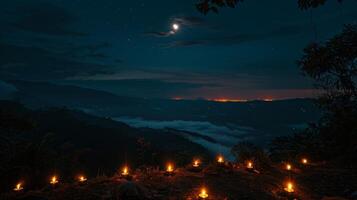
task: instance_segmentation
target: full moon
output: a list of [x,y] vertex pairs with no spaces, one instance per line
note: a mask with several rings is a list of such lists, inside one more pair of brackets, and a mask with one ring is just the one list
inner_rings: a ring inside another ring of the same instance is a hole
[[176,31],[180,28],[179,25],[180,24],[175,23],[173,25],[172,23],[172,28],[175,32]]

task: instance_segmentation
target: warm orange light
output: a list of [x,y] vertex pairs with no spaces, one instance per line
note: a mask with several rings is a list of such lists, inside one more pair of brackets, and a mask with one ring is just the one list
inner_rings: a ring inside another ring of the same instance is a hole
[[249,169],[253,169],[253,162],[249,161],[247,162],[247,166],[245,166]]
[[291,170],[292,167],[291,164],[286,164],[286,170]]
[[271,98],[264,98],[266,99],[262,99],[266,102],[271,102],[275,100]]
[[80,182],[84,182],[88,180],[87,179],[85,176],[81,175],[78,177],[78,181]]
[[124,166],[122,170],[122,173],[120,174],[125,175],[123,176],[129,175],[129,168],[126,166]]
[[174,97],[171,99],[179,101],[177,100],[183,100],[183,98],[181,97]]
[[14,189],[14,191],[19,191],[23,190],[22,183],[17,183]]
[[224,157],[222,156],[218,156],[217,161],[219,163],[224,163]]
[[50,181],[50,184],[54,185],[58,183],[58,179],[57,176],[53,176]]
[[199,196],[201,199],[205,199],[208,198],[208,194],[206,188],[202,187],[204,188],[201,188],[201,190],[199,194]]
[[167,165],[167,167],[166,171],[170,173],[174,171],[173,165],[170,163]]
[[293,193],[295,191],[294,188],[294,184],[290,181],[288,182],[287,182],[284,188],[285,191],[289,193]]
[[225,103],[228,102],[246,102],[249,100],[243,99],[233,99],[221,98],[218,98],[214,99],[208,99],[212,101]]
[[199,167],[200,163],[200,160],[196,159],[195,161],[194,159],[193,166],[194,167]]
[[304,164],[308,164],[308,159],[306,158],[304,158],[300,161]]

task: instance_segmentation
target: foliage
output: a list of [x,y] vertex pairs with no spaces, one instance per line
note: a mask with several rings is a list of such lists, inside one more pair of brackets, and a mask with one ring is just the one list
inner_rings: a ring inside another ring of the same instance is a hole
[[283,159],[296,156],[301,153],[308,153],[317,159],[330,161],[343,160],[344,165],[347,163],[357,165],[357,134],[357,92],[356,88],[357,74],[357,68],[356,64],[357,58],[357,24],[346,26],[341,34],[337,35],[323,44],[311,44],[304,50],[304,54],[298,63],[304,73],[308,76],[315,80],[317,88],[321,90],[321,94],[316,103],[323,108],[325,112],[323,116],[318,123],[311,124],[309,128],[302,133],[289,137],[278,138],[272,143],[271,150],[273,157]]
[[[213,12],[218,13],[219,9],[225,7],[235,8],[239,2],[243,2],[245,0],[200,0],[200,2],[196,4],[196,7],[201,13],[206,14],[212,11]],[[300,9],[305,10],[311,8],[315,8],[320,6],[324,4],[327,0],[298,0],[298,5]],[[337,0],[338,2],[342,2],[344,0]]]

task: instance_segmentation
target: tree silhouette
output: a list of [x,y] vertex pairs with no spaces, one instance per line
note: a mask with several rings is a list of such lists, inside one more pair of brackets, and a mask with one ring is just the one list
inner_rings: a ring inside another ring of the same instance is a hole
[[357,75],[357,24],[346,25],[343,31],[339,34],[322,44],[313,43],[304,49],[304,53],[298,64],[303,72],[308,76],[315,80],[317,88],[322,92],[317,99],[317,104],[323,109],[324,113],[323,117],[316,123],[310,125],[310,127],[301,133],[290,136],[277,138],[271,145],[271,152],[275,159],[282,159],[293,158],[305,153],[312,155],[317,159],[332,161],[345,164],[348,163],[357,165],[357,134],[357,91],[356,87]]

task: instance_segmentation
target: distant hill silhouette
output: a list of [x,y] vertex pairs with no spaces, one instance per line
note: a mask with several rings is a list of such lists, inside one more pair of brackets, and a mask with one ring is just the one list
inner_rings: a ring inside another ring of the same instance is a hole
[[[193,156],[200,155],[207,158],[210,154],[202,147],[189,141],[179,135],[179,131],[176,132],[172,131],[168,134],[164,131],[149,129],[141,129],[133,128],[125,124],[107,118],[103,118],[89,115],[81,111],[71,110],[64,108],[52,108],[40,110],[31,110],[26,108],[20,104],[9,101],[0,101],[0,156],[2,163],[0,170],[0,175],[1,179],[8,183],[12,182],[7,179],[15,178],[19,175],[28,173],[28,170],[34,168],[40,170],[41,168],[35,166],[39,165],[43,166],[40,174],[48,174],[49,171],[58,169],[61,173],[68,174],[77,172],[80,170],[85,170],[87,174],[108,173],[112,173],[126,162],[132,166],[136,166],[145,164],[158,165],[162,165],[165,161],[175,158],[175,162],[179,163],[190,162]],[[43,154],[39,151],[43,149]],[[8,168],[5,166],[12,166]]]
[[77,109],[94,115],[115,118],[124,116],[134,118],[141,118],[147,120],[169,121],[174,120],[197,121],[208,122],[233,129],[240,127],[247,127],[252,129],[255,135],[260,136],[255,138],[260,139],[259,143],[264,144],[272,137],[289,134],[309,123],[317,120],[321,115],[320,110],[316,107],[311,99],[299,99],[279,100],[270,102],[260,101],[238,102],[226,102],[226,103],[203,100],[180,100],[158,99],[145,99],[115,95],[108,92],[68,85],[61,85],[45,82],[35,82],[27,81],[11,80],[6,82],[17,89],[13,99],[33,108],[60,107],[67,107],[73,109]]

